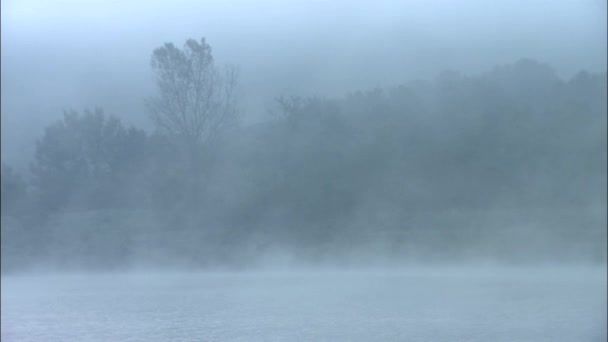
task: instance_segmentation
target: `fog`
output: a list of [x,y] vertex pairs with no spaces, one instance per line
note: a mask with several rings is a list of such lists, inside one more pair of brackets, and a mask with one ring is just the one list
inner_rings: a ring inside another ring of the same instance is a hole
[[456,4],[446,4],[442,1],[336,1],[175,1],[171,6],[159,1],[146,1],[144,6],[138,2],[6,0],[2,4],[2,153],[5,160],[24,168],[33,153],[35,139],[51,121],[60,118],[63,110],[99,106],[127,121],[143,126],[150,124],[142,101],[154,89],[148,63],[151,51],[162,43],[170,41],[180,44],[187,38],[207,37],[219,62],[236,65],[241,69],[242,101],[248,107],[242,119],[254,122],[265,114],[274,97],[280,95],[341,95],[345,92],[400,84],[407,81],[432,78],[446,68],[469,74],[487,70],[499,64],[511,63],[522,57],[532,58],[550,64],[564,77],[570,77],[580,70],[605,71],[606,49],[606,9],[603,1],[482,1],[461,1]]
[[315,272],[281,273],[134,274],[122,275],[118,284],[116,275],[70,276],[2,279],[2,289],[13,294],[2,298],[2,340],[46,340],[85,339],[89,341],[130,340],[163,341],[167,340],[262,341],[272,340],[287,341],[333,340],[342,341],[366,341],[379,339],[387,341],[444,341],[448,340],[485,341],[600,341],[606,338],[606,316],[605,273],[587,269],[504,270],[497,272],[492,270],[475,268],[458,270],[442,269],[413,269],[403,272],[370,271],[357,273]]
[[1,201],[2,341],[204,340],[495,341],[593,341],[606,340],[607,184],[607,10],[605,1],[264,1],[71,1],[14,0],[2,2],[1,110],[2,196]]

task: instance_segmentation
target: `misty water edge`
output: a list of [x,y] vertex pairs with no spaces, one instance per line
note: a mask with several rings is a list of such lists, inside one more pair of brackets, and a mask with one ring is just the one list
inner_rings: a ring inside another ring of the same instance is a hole
[[409,267],[399,269],[270,271],[248,272],[148,272],[46,275],[2,276],[2,341],[461,341],[604,341],[606,337],[606,268],[601,267]]
[[1,341],[606,341],[607,188],[608,175],[606,37],[606,1],[403,1],[385,0],[365,1],[210,1],[133,2],[2,0],[1,204]]

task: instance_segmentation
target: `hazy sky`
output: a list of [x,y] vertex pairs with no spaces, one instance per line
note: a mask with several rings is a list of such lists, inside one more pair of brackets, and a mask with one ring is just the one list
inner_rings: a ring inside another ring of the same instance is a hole
[[219,64],[233,64],[240,67],[244,114],[247,121],[256,120],[277,94],[336,95],[346,91],[392,85],[419,78],[432,78],[443,69],[453,69],[468,73],[473,73],[525,57],[533,58],[553,65],[563,77],[568,77],[579,70],[606,71],[606,0],[571,0],[455,1],[451,0],[371,1],[224,1],[214,0],[200,1],[4,0],[2,4],[2,77],[2,160],[22,167],[32,155],[35,138],[40,136],[44,127],[61,116],[63,109],[99,106],[129,122],[145,127],[149,126],[142,100],[155,90],[149,63],[152,50],[170,40],[180,45],[188,38],[207,37]]

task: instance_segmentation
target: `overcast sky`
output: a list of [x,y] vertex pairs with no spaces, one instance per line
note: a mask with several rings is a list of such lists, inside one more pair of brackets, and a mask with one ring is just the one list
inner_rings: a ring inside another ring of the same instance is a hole
[[214,0],[200,1],[2,0],[1,90],[2,94],[2,160],[21,167],[31,158],[35,139],[41,135],[44,127],[61,116],[63,109],[99,106],[131,123],[149,128],[143,100],[155,90],[149,62],[152,50],[170,40],[181,46],[187,38],[206,37],[219,64],[235,64],[241,69],[243,119],[249,122],[258,120],[274,97],[281,94],[316,95],[338,95],[347,91],[399,84],[412,79],[433,78],[443,69],[452,69],[471,74],[527,56],[551,64],[565,78],[581,69],[606,71],[606,0],[524,0],[502,1],[473,0],[347,1],[226,1]]

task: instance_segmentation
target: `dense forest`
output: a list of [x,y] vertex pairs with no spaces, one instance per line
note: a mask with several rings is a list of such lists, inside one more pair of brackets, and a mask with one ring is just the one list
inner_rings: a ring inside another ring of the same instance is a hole
[[569,79],[560,78],[550,66],[526,58],[473,76],[446,70],[430,81],[408,81],[399,86],[357,91],[336,98],[279,96],[266,121],[245,125],[239,119],[248,112],[238,104],[236,70],[216,66],[207,42],[189,40],[182,49],[166,43],[152,54],[152,70],[157,77],[158,92],[146,101],[155,131],[126,126],[119,117],[105,115],[101,108],[66,112],[62,119],[48,126],[36,143],[36,151],[28,173],[19,173],[9,165],[2,164],[2,272],[39,267],[66,269],[115,269],[135,267],[245,267],[302,264],[344,265],[401,264],[416,262],[488,261],[493,262],[606,262],[607,74],[581,71]]

